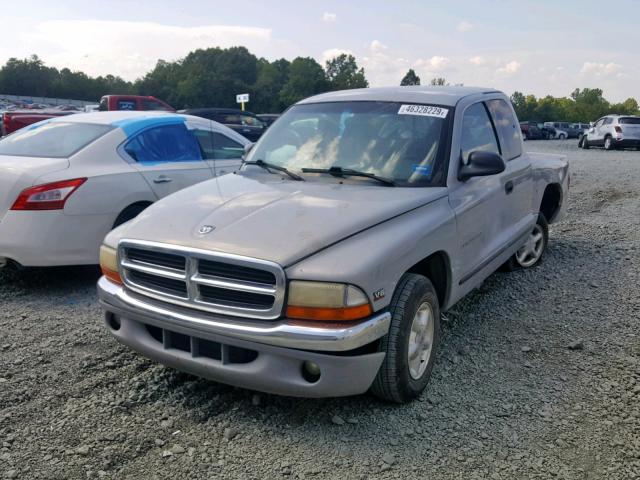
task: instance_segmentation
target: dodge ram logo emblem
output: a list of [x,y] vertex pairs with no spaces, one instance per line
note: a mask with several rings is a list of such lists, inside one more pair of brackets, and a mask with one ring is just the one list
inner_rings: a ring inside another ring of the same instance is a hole
[[215,227],[211,225],[203,225],[199,228],[198,233],[203,235],[207,234],[211,232],[215,229]]

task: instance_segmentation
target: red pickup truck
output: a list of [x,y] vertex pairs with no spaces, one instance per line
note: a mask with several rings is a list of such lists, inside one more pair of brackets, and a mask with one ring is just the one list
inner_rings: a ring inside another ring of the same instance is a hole
[[[109,95],[101,97],[99,111],[124,110],[155,110],[176,112],[171,106],[162,101],[151,96],[119,95]],[[9,134],[19,129],[31,124],[54,117],[76,113],[72,111],[48,110],[29,110],[25,111],[15,111],[5,112],[0,123],[0,136]]]
[[152,96],[122,95],[106,95],[101,98],[99,109],[101,111],[126,110],[139,111],[146,111],[150,110],[175,112],[175,109],[166,103]]

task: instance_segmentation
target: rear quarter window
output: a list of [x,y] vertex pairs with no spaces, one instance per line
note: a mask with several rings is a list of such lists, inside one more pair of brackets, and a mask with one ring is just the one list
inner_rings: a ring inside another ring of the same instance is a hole
[[26,127],[0,140],[0,155],[6,155],[59,158],[68,158],[97,139],[113,128],[107,125],[55,122],[44,122]]
[[622,117],[619,119],[619,123],[621,124],[636,125],[640,125],[640,117]]

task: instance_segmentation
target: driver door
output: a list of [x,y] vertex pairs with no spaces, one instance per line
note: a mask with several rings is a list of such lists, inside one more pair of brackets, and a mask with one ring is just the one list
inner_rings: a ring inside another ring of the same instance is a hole
[[[464,288],[464,284],[473,286],[477,282],[469,281],[481,274],[491,258],[504,241],[504,226],[507,221],[508,211],[505,207],[507,200],[502,173],[483,177],[473,177],[465,181],[454,180],[455,184],[451,186],[449,197],[450,204],[455,213],[459,256],[452,259],[459,285]],[[483,102],[478,102],[467,107],[462,117],[462,122],[456,126],[460,131],[460,143],[461,151],[450,160],[458,165],[467,163],[469,155],[475,151],[487,151],[499,154],[500,152],[497,140],[487,108]]]

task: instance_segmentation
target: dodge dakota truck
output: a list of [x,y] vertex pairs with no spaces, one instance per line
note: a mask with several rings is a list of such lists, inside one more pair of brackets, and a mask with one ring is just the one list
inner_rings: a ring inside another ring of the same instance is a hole
[[118,341],[162,364],[213,380],[265,392],[304,397],[346,396],[367,391],[391,402],[405,402],[419,396],[428,383],[439,346],[441,315],[502,265],[511,270],[538,266],[548,242],[548,224],[560,220],[566,211],[570,167],[563,156],[524,153],[519,123],[507,96],[493,89],[421,86],[353,90],[321,94],[296,103],[247,151],[242,166],[233,174],[198,184],[160,200],[134,219],[109,233],[100,250],[102,272],[98,287],[106,326]]

